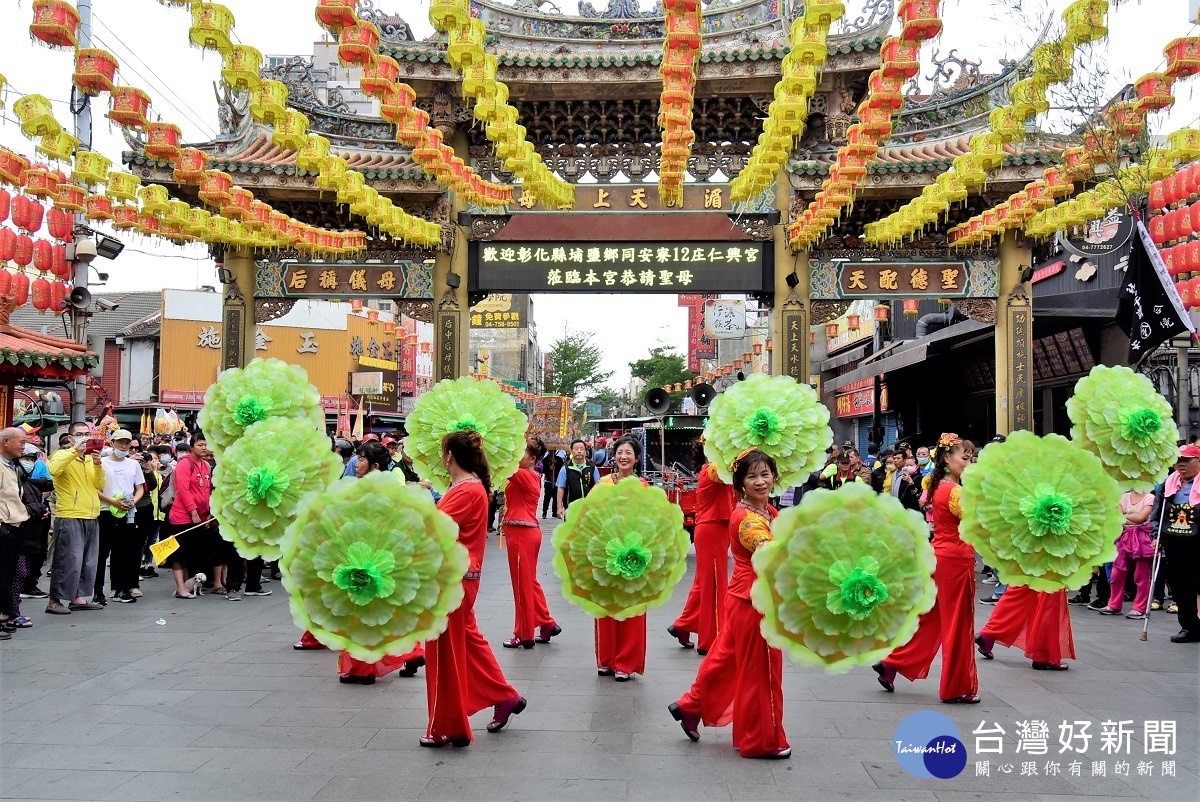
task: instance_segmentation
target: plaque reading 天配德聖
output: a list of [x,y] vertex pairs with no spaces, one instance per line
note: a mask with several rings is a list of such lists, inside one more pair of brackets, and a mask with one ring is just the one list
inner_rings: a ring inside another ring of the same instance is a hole
[[998,261],[993,258],[937,261],[848,261],[844,260],[814,261],[811,267],[811,298],[820,300],[912,298],[996,298],[998,293]]

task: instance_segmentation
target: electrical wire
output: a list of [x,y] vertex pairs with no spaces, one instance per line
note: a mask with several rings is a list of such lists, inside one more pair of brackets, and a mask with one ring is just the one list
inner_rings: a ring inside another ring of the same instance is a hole
[[[203,122],[198,113],[155,72],[153,68],[146,64],[129,45],[124,42],[117,33],[107,26],[101,18],[93,13],[93,20],[120,44],[129,56],[129,59],[139,64],[152,75],[154,80],[146,77],[130,65],[129,69],[146,83],[153,85],[157,82],[157,89],[175,98],[182,106],[177,105],[168,99],[164,98],[166,103],[174,108],[190,121],[212,138],[217,138],[218,134],[211,126]],[[93,31],[93,38],[108,49],[117,50],[107,43]],[[123,66],[129,63],[122,59]]]
[[125,247],[125,251],[156,258],[177,259],[199,262],[213,262],[212,257],[193,257],[180,254],[174,254],[156,253],[128,247]]

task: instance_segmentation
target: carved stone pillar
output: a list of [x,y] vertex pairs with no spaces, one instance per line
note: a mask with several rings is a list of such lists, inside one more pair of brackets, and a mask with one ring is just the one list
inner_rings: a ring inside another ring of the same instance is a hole
[[999,294],[997,305],[995,334],[996,380],[996,411],[997,433],[1007,435],[1016,430],[1033,430],[1033,391],[1034,375],[1032,359],[1032,310],[1031,297],[1025,284],[1021,283],[1021,275],[1031,264],[1032,254],[1028,246],[1018,241],[1016,232],[1007,232],[1000,243]]
[[221,370],[244,367],[255,356],[255,332],[256,328],[254,299],[257,266],[249,251],[242,249],[231,249],[226,252],[223,277],[230,282],[225,284],[222,314],[223,327],[222,334],[222,353]]
[[[453,226],[454,236],[453,248],[437,253],[434,270],[435,308],[434,312],[436,349],[434,362],[435,380],[452,379],[470,373],[469,356],[468,239],[462,226]],[[457,132],[451,142],[460,158],[468,159],[466,130]],[[461,200],[456,198],[450,211],[450,220],[456,220],[459,212],[466,208]],[[457,277],[457,287],[451,287],[451,276]]]
[[[791,201],[791,189],[785,169],[781,170],[776,183],[776,207],[781,213],[781,222],[774,227],[775,279],[774,308],[771,319],[771,338],[773,342],[771,357],[771,375],[788,375],[800,383],[810,383],[809,302],[810,266],[807,252],[796,254],[792,252],[788,239],[789,208]],[[787,283],[794,270],[798,283],[793,287]]]

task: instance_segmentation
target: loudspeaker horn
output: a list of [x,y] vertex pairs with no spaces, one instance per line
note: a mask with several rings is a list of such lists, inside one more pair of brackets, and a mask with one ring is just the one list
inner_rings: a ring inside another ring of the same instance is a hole
[[662,416],[669,410],[671,402],[669,394],[661,388],[656,387],[649,390],[646,394],[644,400],[645,405],[652,415],[657,416]]
[[716,397],[717,392],[713,386],[707,383],[700,383],[695,385],[691,391],[690,396],[699,408],[707,408],[712,401]]
[[85,309],[91,305],[92,301],[92,295],[88,289],[84,287],[75,287],[68,296],[68,300],[71,306],[77,309]]

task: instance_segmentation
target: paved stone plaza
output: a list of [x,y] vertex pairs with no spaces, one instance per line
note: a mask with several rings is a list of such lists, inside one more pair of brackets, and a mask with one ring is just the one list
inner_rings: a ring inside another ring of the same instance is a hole
[[[273,596],[230,603],[215,595],[188,602],[173,599],[167,576],[142,583],[146,596],[134,605],[111,604],[105,611],[52,618],[43,614],[44,602],[25,601],[36,626],[0,644],[0,796],[6,799],[117,800],[402,800],[406,799],[541,800],[878,799],[1054,799],[1084,797],[1199,798],[1197,707],[1200,646],[1169,644],[1174,617],[1156,619],[1148,643],[1138,641],[1139,623],[1072,608],[1079,661],[1066,673],[1033,672],[1021,654],[998,647],[995,661],[979,663],[983,704],[971,707],[938,705],[935,679],[883,693],[869,668],[838,676],[786,666],[786,726],[795,756],[784,763],[740,759],[732,750],[730,730],[703,730],[700,744],[689,743],[665,708],[689,686],[699,661],[694,651],[680,650],[664,630],[682,604],[690,573],[668,605],[651,612],[647,677],[622,685],[594,674],[591,620],[561,599],[545,547],[542,553],[542,580],[564,633],[551,644],[531,651],[498,648],[511,633],[512,607],[506,557],[492,537],[477,611],[508,677],[529,700],[529,708],[498,736],[483,730],[491,711],[475,716],[476,742],[467,750],[423,750],[416,745],[425,723],[425,678],[386,677],[371,687],[339,685],[332,652],[293,652],[296,632],[280,582],[272,582]],[[956,723],[970,756],[965,771],[953,780],[918,779],[902,771],[889,739],[904,716],[928,708],[947,714]],[[1176,777],[1161,777],[1163,755],[1144,755],[1143,730],[1146,719],[1177,721]],[[1049,753],[1042,758],[1015,754],[1017,720],[1044,719],[1050,726]],[[1106,720],[1133,720],[1131,752],[1120,757],[1102,752],[1098,731]],[[1085,755],[1057,755],[1060,722],[1090,721],[1093,738]],[[976,755],[974,729],[997,722],[1006,732],[1003,755]],[[1025,760],[1035,761],[1039,777],[1019,776]],[[1062,763],[1059,776],[1044,776],[1047,759]],[[977,776],[977,763],[987,758],[991,776]],[[1092,776],[1092,763],[1104,761],[1106,776]],[[1152,776],[1138,776],[1139,762],[1151,762]],[[1070,760],[1081,760],[1080,776],[1069,776]],[[1122,759],[1130,764],[1129,776],[1115,776]],[[990,609],[980,604],[976,618],[985,621]]]

